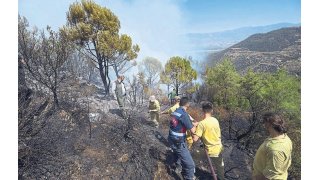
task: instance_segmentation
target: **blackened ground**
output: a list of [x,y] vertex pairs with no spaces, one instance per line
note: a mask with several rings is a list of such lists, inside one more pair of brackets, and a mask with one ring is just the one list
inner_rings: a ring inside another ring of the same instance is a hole
[[[128,110],[129,117],[126,119],[121,118],[119,111],[115,108],[109,108],[109,111],[99,111],[98,107],[94,113],[99,113],[99,118],[95,119],[91,119],[85,108],[78,107],[71,104],[64,104],[61,109],[50,113],[46,120],[46,124],[42,130],[35,136],[30,139],[19,139],[19,170],[19,179],[134,179],[141,180],[148,179],[167,180],[181,179],[181,175],[174,172],[173,159],[173,155],[167,143],[168,127],[169,115],[161,115],[159,128],[154,128],[148,119],[147,106],[142,107],[138,110]],[[250,175],[250,158],[243,151],[238,148],[237,143],[224,141],[225,149],[223,156],[225,160],[225,169],[227,179],[249,179]],[[212,179],[203,150],[197,142],[191,150],[196,166],[196,175],[198,179]]]
[[[72,105],[63,105],[60,110],[54,110],[48,117],[44,126],[39,133],[33,136],[21,136],[19,140],[19,179],[138,179],[174,179],[178,176],[173,173],[168,164],[171,158],[171,154],[166,145],[166,138],[164,134],[154,127],[146,120],[146,116],[139,116],[135,113],[131,111],[131,116],[126,119],[121,118],[117,113],[100,113],[101,117],[97,120],[90,122],[89,116],[85,109],[77,108]],[[35,125],[36,121],[32,123]]]

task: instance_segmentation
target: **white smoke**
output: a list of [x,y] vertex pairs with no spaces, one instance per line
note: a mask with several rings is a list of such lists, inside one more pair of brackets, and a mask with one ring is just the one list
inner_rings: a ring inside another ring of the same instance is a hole
[[[185,56],[185,48],[188,44],[185,34],[187,29],[186,23],[186,19],[181,8],[182,0],[95,0],[95,2],[110,9],[119,19],[121,24],[121,28],[120,32],[131,36],[133,43],[140,45],[140,51],[136,60],[138,63],[144,58],[148,56],[154,57],[160,60],[164,65],[169,58],[176,55]],[[53,1],[31,0],[32,4],[22,0],[19,0],[19,14],[26,16],[32,25],[36,25],[40,28],[44,28],[48,25],[52,26],[54,30],[56,30],[66,23],[65,11],[67,12],[70,4],[76,0]],[[137,73],[138,68],[135,67],[125,74],[129,76],[133,73]],[[53,15],[55,16],[54,21],[50,19]],[[112,78],[116,77],[111,73]]]
[[184,35],[186,27],[181,9],[179,9],[179,1],[165,0],[130,0],[132,1],[124,0],[109,0],[106,4],[108,8],[116,14],[120,20],[121,24],[121,33],[125,33],[131,36],[134,43],[137,43],[140,47],[140,51],[137,62],[147,56],[155,57],[160,60],[163,64],[172,56],[179,55],[184,56],[184,46],[186,46],[187,40]]

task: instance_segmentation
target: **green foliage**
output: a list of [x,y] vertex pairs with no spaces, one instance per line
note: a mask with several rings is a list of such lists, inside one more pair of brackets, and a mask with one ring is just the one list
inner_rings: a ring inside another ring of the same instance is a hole
[[241,96],[246,99],[249,103],[251,108],[258,112],[269,111],[277,112],[286,116],[290,119],[300,120],[300,83],[300,79],[290,75],[283,70],[279,70],[277,73],[273,74],[259,73],[255,73],[250,69],[247,74],[242,78],[240,82],[241,86]]
[[116,16],[108,9],[99,5],[92,1],[83,0],[80,2],[76,2],[70,5],[69,10],[67,13],[67,26],[61,30],[65,30],[70,40],[76,41],[80,44],[84,44],[90,41],[97,41],[98,34],[103,33],[108,33],[111,35],[117,35],[119,31],[120,27],[120,22]]
[[237,94],[238,94],[240,76],[236,71],[236,70],[232,64],[232,62],[228,60],[224,60],[222,63],[213,68],[208,68],[206,71],[206,76],[205,80],[206,84],[210,86],[213,90],[215,93],[213,101],[217,103],[215,104],[221,105],[228,109],[237,107],[239,102]]
[[263,86],[265,86],[265,79],[263,75],[254,72],[250,69],[240,80],[240,85],[241,109],[246,110],[257,112],[258,111],[262,111],[262,108],[264,108],[264,99],[262,91],[261,91]]
[[186,92],[187,94],[191,94],[197,91],[198,89],[199,91],[200,85],[199,83],[190,83],[190,87],[187,88]]
[[97,4],[93,1],[87,0],[83,0],[80,2],[76,2],[70,5],[69,10],[67,13],[67,25],[60,29],[60,30],[64,36],[74,43],[78,45],[78,50],[82,52],[95,63],[100,72],[100,75],[104,84],[106,93],[108,93],[109,89],[108,81],[110,81],[109,76],[109,67],[112,67],[116,75],[126,72],[131,67],[127,67],[127,62],[137,58],[137,54],[140,50],[138,45],[133,45],[130,37],[125,34],[119,35],[120,26],[120,22],[117,17],[108,9]]
[[290,121],[287,126],[289,127],[288,135],[292,141],[293,143],[292,162],[292,163],[289,169],[290,175],[290,177],[292,177],[296,179],[301,179],[301,123],[298,121]]
[[267,82],[263,89],[264,93],[264,98],[267,102],[266,103],[270,108],[271,111],[277,112],[281,113],[292,119],[300,120],[300,112],[301,112],[300,108],[301,100],[300,79],[293,76],[288,75],[288,73],[283,70],[279,70],[276,74],[268,75],[267,78]]
[[161,80],[163,83],[172,85],[176,90],[176,93],[179,94],[179,90],[188,84],[192,82],[192,80],[196,80],[197,78],[197,72],[193,69],[189,60],[178,56],[175,56],[170,58],[168,62],[166,63],[164,72],[161,75]]
[[164,84],[170,85],[170,81],[171,83],[169,75],[167,75],[165,71],[162,71],[160,74],[160,82]]
[[262,135],[260,130],[263,126],[260,122],[260,118],[263,113],[270,111],[281,114],[286,117],[289,130],[288,135],[292,139],[294,146],[294,150],[292,156],[292,164],[289,171],[291,177],[299,177],[301,170],[301,137],[300,116],[301,112],[300,108],[301,99],[300,78],[289,75],[285,70],[280,70],[274,74],[266,73],[257,73],[250,70],[242,76],[239,75],[230,61],[226,60],[212,68],[208,68],[205,75],[205,83],[207,87],[211,89],[214,94],[212,99],[215,104],[230,110],[236,109],[242,112],[248,112],[252,115],[249,118],[250,127],[246,130],[239,129],[244,132],[236,137],[238,140],[247,137],[249,138],[248,143],[251,137],[261,137]]

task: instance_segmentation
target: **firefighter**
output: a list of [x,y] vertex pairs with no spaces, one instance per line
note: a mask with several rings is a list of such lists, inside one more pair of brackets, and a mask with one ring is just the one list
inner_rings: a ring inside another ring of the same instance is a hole
[[152,95],[151,97],[150,95],[149,102],[149,111],[151,120],[156,128],[160,127],[159,126],[159,122],[158,124],[159,120],[160,108],[160,104],[158,100],[157,101],[154,95]]

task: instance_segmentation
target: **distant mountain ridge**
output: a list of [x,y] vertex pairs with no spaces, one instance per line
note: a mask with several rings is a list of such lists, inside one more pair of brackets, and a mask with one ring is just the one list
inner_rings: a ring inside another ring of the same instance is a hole
[[279,23],[277,24],[268,25],[264,26],[260,26],[244,27],[231,30],[221,31],[222,32],[204,33],[190,33],[186,34],[186,35],[189,40],[191,45],[190,49],[195,50],[221,50],[231,46],[237,43],[254,34],[261,33],[265,33],[274,30],[286,27],[296,27],[300,26],[300,23],[296,24],[292,23]]
[[207,59],[208,63],[212,66],[220,62],[224,59],[230,59],[234,64],[236,68],[239,72],[246,72],[250,68],[255,71],[262,72],[274,72],[281,68],[285,69],[291,73],[300,76],[301,72],[301,27],[292,27],[288,28],[283,28],[266,33],[255,34],[240,42],[226,49],[219,52],[210,54]]

